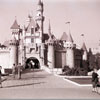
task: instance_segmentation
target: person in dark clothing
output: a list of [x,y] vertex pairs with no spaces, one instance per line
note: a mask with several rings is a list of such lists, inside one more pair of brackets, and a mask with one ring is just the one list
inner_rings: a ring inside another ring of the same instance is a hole
[[2,77],[2,72],[1,71],[2,67],[0,65],[0,88],[2,88],[2,80],[1,75]]
[[13,78],[15,78],[16,71],[16,67],[14,63],[12,69]]
[[97,72],[97,68],[96,70],[95,68],[92,74],[92,85],[93,89],[92,90],[93,92],[97,92],[97,85],[99,81]]
[[19,63],[17,67],[18,67],[18,79],[21,79],[21,63]]

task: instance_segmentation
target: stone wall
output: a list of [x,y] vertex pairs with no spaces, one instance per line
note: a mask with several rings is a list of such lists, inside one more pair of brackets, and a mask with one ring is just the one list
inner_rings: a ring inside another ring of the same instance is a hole
[[2,66],[2,73],[4,73],[4,69],[6,69],[10,67],[9,64],[10,66],[10,55],[9,51],[3,51],[1,52],[0,50],[0,66]]

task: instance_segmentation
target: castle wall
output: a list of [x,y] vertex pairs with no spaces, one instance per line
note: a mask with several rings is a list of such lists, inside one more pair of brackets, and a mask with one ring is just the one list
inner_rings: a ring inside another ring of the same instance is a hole
[[55,68],[63,68],[66,64],[66,52],[64,51],[55,51]]
[[10,62],[10,52],[8,51],[3,50],[5,51],[2,50],[2,53],[0,49],[0,51],[0,66],[2,66],[2,73],[4,73],[4,69],[9,68]]
[[54,48],[53,44],[49,44],[48,47],[48,64],[49,68],[54,68],[55,66],[55,55]]
[[74,55],[75,59],[74,57],[75,61],[75,67],[80,67],[82,62],[82,50],[78,49],[74,49]]

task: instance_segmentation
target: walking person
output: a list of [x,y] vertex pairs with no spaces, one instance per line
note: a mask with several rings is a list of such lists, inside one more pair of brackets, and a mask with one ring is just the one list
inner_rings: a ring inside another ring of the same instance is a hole
[[1,75],[2,77],[2,71],[1,73],[2,66],[0,66],[0,88],[2,88],[2,80]]
[[21,63],[19,63],[17,67],[18,67],[18,79],[21,79]]
[[14,63],[12,69],[13,78],[15,78],[16,71],[16,67]]
[[92,92],[98,92],[97,89],[97,85],[99,81],[97,71],[97,69],[94,69],[92,75],[92,85],[93,89],[92,87]]
[[35,64],[32,60],[31,62],[32,68],[31,66],[32,70],[34,70]]

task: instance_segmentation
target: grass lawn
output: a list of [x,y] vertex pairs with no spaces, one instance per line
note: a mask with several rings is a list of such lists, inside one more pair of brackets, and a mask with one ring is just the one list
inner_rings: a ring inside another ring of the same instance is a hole
[[77,83],[82,85],[83,84],[91,84],[91,78],[64,78],[70,80]]

